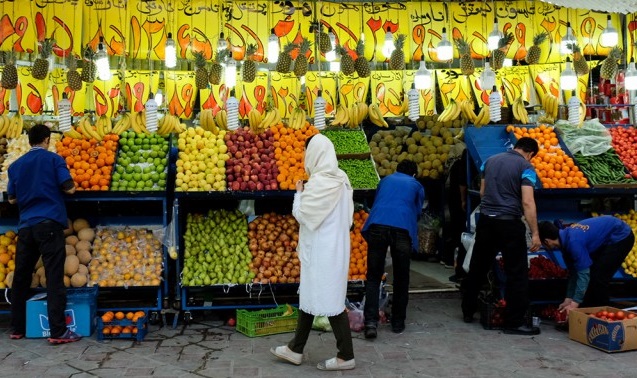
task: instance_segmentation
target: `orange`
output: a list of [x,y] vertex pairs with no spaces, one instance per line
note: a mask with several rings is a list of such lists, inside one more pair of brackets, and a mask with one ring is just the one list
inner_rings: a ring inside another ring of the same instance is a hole
[[130,312],[126,313],[126,319],[130,320],[133,319],[134,315],[134,313],[133,312]]
[[125,315],[123,312],[119,311],[115,313],[115,317],[117,320],[121,320],[124,319]]

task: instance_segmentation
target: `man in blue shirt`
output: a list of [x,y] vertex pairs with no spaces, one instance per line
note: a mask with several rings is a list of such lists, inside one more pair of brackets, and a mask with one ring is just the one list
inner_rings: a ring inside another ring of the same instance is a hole
[[528,267],[526,233],[526,227],[522,219],[523,214],[531,231],[532,237],[531,251],[537,251],[541,245],[537,225],[537,221],[534,197],[534,186],[537,180],[536,172],[530,161],[539,151],[539,146],[535,139],[524,137],[518,140],[513,149],[493,156],[486,160],[481,169],[482,175],[480,191],[481,198],[479,219],[476,228],[476,235],[468,275],[461,283],[463,320],[471,323],[478,306],[478,295],[498,252],[502,253],[506,278],[505,297],[506,305],[504,313],[504,334],[535,335],[540,333],[539,328],[525,325],[525,314],[529,306],[528,289]]
[[557,308],[561,311],[569,311],[580,306],[585,307],[605,306],[609,304],[609,282],[634,245],[635,238],[629,225],[619,219],[612,216],[601,216],[582,220],[560,230],[555,224],[547,221],[540,222],[539,227],[540,238],[545,248],[561,250],[569,272],[567,291],[565,299]]
[[413,161],[404,160],[398,164],[396,173],[383,178],[378,185],[374,202],[368,218],[363,228],[362,233],[369,245],[367,260],[368,269],[367,274],[364,314],[365,322],[365,337],[369,339],[377,338],[377,325],[379,318],[379,296],[380,284],[385,268],[385,257],[389,247],[392,258],[393,272],[393,292],[391,322],[393,332],[400,333],[404,331],[408,299],[410,260],[412,249],[418,249],[418,229],[417,222],[421,214],[425,195],[423,185],[415,179],[417,172],[417,165]]
[[26,326],[26,302],[35,265],[41,255],[44,265],[47,284],[47,305],[50,330],[49,343],[58,344],[78,341],[80,336],[67,329],[65,320],[66,296],[66,288],[63,281],[65,260],[66,256],[64,230],[68,225],[63,193],[71,194],[75,192],[75,186],[63,157],[48,151],[51,132],[47,126],[38,123],[29,130],[30,151],[10,165],[8,172],[9,181],[7,190],[9,203],[18,205],[20,215],[14,277],[11,294],[11,339],[20,339],[24,337]]

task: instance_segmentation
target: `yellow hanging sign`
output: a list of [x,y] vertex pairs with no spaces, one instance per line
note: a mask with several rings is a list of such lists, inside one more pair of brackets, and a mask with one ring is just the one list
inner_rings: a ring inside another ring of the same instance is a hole
[[275,72],[271,72],[270,91],[272,98],[273,106],[278,108],[281,113],[282,118],[288,118],[293,110],[298,107],[301,93],[301,85],[299,79],[293,74],[283,74]]
[[[170,114],[177,116],[182,119],[191,119],[194,114],[194,107],[197,95],[195,80],[195,73],[192,71],[164,71],[164,78],[165,100]],[[205,108],[203,102],[201,108]]]
[[241,81],[239,85],[236,88],[236,95],[239,102],[239,117],[243,119],[247,118],[248,113],[254,108],[261,114],[265,114],[267,106],[268,72],[258,71],[256,75],[255,79],[252,83],[248,83]]
[[[435,114],[435,89],[433,88],[423,90],[419,90],[419,115],[431,115]],[[414,81],[416,70],[410,70],[405,72],[405,88],[411,88]],[[430,79],[432,84],[435,83],[435,70],[432,70]]]
[[322,97],[326,100],[325,111],[325,115],[328,117],[334,116],[336,108],[337,94],[337,87],[336,82],[338,74],[334,72],[308,72],[306,76],[306,97],[308,116],[314,119],[314,102],[318,95],[319,90],[322,90]]
[[44,109],[44,103],[48,86],[48,77],[42,80],[32,78],[31,67],[18,67],[18,85],[16,89],[17,97],[17,101],[19,105],[19,110],[22,115],[40,115]]
[[[95,80],[92,85],[90,84],[86,85],[87,89],[87,101],[91,101],[90,106],[94,106],[95,113],[99,116],[104,115],[113,118],[115,118],[117,112],[121,110],[120,98],[121,96],[121,78],[116,70],[111,70],[111,78],[108,80]],[[132,111],[130,107],[128,109]]]
[[143,110],[146,102],[148,100],[150,92],[156,92],[159,86],[159,71],[131,71],[125,71],[124,83],[125,87],[126,107],[131,111],[138,112]]
[[543,64],[539,65],[531,65],[529,70],[540,102],[548,92],[558,98],[558,101],[561,101],[559,80],[560,78],[560,64]]
[[[4,114],[9,112],[10,108],[10,104],[11,90],[4,88],[0,85],[0,115]],[[5,67],[0,67],[0,72],[3,72],[4,68]]]
[[82,89],[77,91],[72,91],[68,85],[66,74],[66,70],[61,68],[56,68],[51,71],[49,77],[51,84],[51,89],[47,94],[46,104],[51,104],[56,115],[57,115],[58,103],[62,98],[62,94],[66,93],[67,97],[71,104],[71,116],[80,116],[84,114],[85,95],[86,95],[85,85],[83,84]]
[[[475,92],[476,90],[475,80],[471,80],[475,75],[475,74],[468,78],[464,75],[462,75],[460,69],[444,69],[436,71],[436,77],[443,106],[445,107],[449,104],[451,99],[455,100],[457,102],[464,100],[472,100],[472,87]],[[481,106],[479,93],[475,93],[475,94],[478,99],[478,106]],[[478,71],[476,68],[476,74]]]
[[[353,104],[357,102],[366,102],[367,96],[369,90],[371,79],[370,77],[364,78],[360,78],[357,74],[346,76],[341,71],[338,75],[338,103],[344,105],[347,109]],[[373,98],[371,103],[377,102]],[[371,77],[374,73],[373,71]]]
[[499,76],[503,90],[503,94],[508,104],[512,104],[518,97],[522,96],[523,101],[530,102],[531,96],[531,90],[535,90],[531,86],[529,79],[529,66],[514,66],[512,67],[506,67],[501,69],[498,76]]

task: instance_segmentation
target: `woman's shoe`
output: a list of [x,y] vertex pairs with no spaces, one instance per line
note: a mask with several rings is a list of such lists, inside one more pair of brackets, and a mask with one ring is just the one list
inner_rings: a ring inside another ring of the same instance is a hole
[[355,368],[355,360],[353,359],[345,361],[339,362],[338,358],[334,357],[318,364],[317,363],[317,368],[320,370],[336,371],[337,370],[350,370]]
[[302,361],[303,354],[293,352],[289,349],[287,345],[279,346],[275,348],[271,348],[270,350],[272,354],[279,358],[289,362],[295,365],[301,365]]

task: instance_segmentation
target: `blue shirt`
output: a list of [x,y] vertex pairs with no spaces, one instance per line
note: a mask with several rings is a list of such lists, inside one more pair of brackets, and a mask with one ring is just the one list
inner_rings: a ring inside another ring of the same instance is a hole
[[374,224],[381,225],[390,226],[407,230],[410,235],[413,247],[418,251],[418,228],[417,223],[422,210],[425,197],[425,193],[422,184],[413,177],[399,172],[397,172],[382,179],[378,185],[374,202],[368,218],[362,230],[364,236],[370,225]]
[[522,200],[522,186],[534,186],[537,180],[537,175],[532,164],[525,159],[522,155],[514,150],[511,150],[495,155],[487,159],[481,168],[482,176],[485,181],[485,187],[484,194],[481,200],[480,209],[481,214],[493,216],[509,216],[520,217],[523,215]]
[[63,193],[62,184],[72,178],[65,162],[61,156],[40,147],[35,147],[11,164],[8,170],[9,181],[7,190],[8,195],[16,198],[20,214],[18,229],[31,226],[46,220],[52,220],[58,222],[65,228],[67,227],[67,215]]
[[632,231],[629,225],[619,219],[612,216],[601,216],[583,220],[559,231],[561,249],[564,254],[565,261],[570,269],[575,269],[575,271],[579,271],[589,268],[592,264],[592,257],[600,253],[605,246],[617,243],[627,237]]

